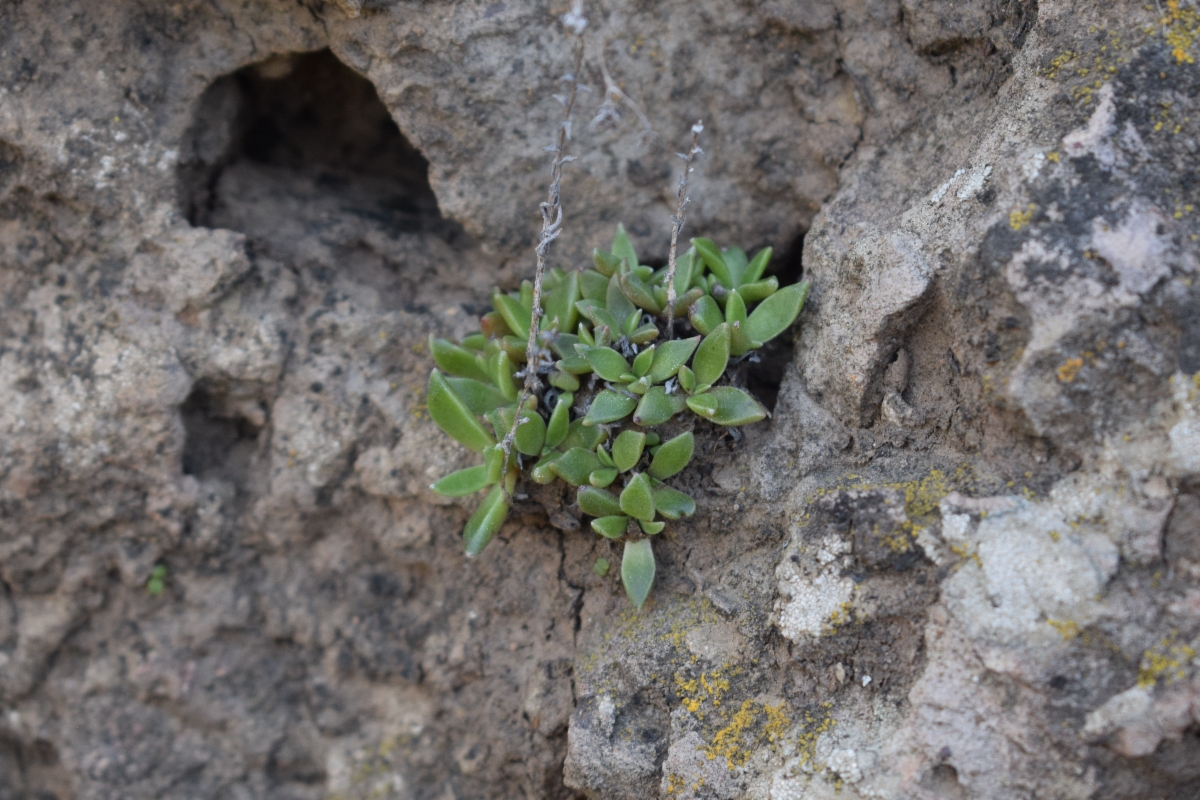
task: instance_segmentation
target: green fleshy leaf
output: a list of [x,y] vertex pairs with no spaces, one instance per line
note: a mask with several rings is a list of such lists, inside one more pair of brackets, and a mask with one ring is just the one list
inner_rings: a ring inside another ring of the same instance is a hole
[[[750,262],[743,273],[742,280],[743,286],[760,281],[769,262],[772,256],[773,250],[771,247],[767,247],[762,250],[760,250]],[[744,299],[750,300],[744,294]]]
[[747,320],[744,326],[745,333],[751,340],[765,343],[784,332],[797,318],[802,308],[809,289],[809,281],[802,281],[796,284],[782,288],[761,302]]
[[621,510],[627,515],[639,520],[652,521],[655,513],[649,478],[644,473],[637,473],[627,483],[619,498]]
[[624,294],[634,305],[656,315],[662,311],[662,306],[658,301],[650,287],[631,272],[620,275],[619,280]]
[[496,292],[492,297],[492,303],[514,335],[524,340],[528,339],[531,320],[530,312],[522,306],[521,302],[501,292]]
[[449,376],[446,381],[452,389],[466,404],[472,413],[478,416],[487,412],[508,402],[503,396],[490,382],[484,383],[474,379]]
[[661,532],[666,524],[662,521],[646,522],[648,521],[639,521],[639,525],[644,534],[655,535]]
[[625,543],[621,567],[622,583],[631,602],[640,610],[643,606],[653,585],[655,574],[655,563],[650,539],[642,539]]
[[687,293],[691,287],[694,275],[693,271],[699,266],[699,259],[696,255],[694,248],[689,248],[687,252],[677,257],[674,282],[677,298]]
[[594,488],[590,486],[583,486],[578,491],[576,501],[580,508],[584,513],[594,517],[602,517],[622,514],[618,498],[613,493],[600,488]]
[[597,272],[604,276],[605,280],[605,287],[607,287],[607,279],[613,275],[618,269],[622,261],[621,257],[611,253],[596,248],[593,252],[593,263]]
[[556,371],[550,373],[547,378],[548,382],[554,387],[562,391],[570,393],[578,391],[580,387],[579,379],[573,374],[563,371]]
[[595,560],[592,570],[595,575],[602,578],[606,576],[610,570],[610,562],[605,558],[602,557]]
[[718,326],[725,321],[723,312],[715,300],[710,295],[703,295],[688,308],[689,319],[695,329],[703,335],[708,335]]
[[744,323],[739,321],[731,324],[730,329],[730,356],[735,357],[743,355],[751,350],[762,346],[762,342],[756,342],[751,340],[745,333],[744,328]]
[[580,294],[582,298],[602,305],[606,297],[609,277],[594,270],[585,270],[580,273],[579,283],[580,287]]
[[499,351],[493,358],[489,366],[493,381],[508,402],[513,402],[518,399],[519,391],[513,376],[516,370],[512,361],[505,352]]
[[730,354],[730,326],[726,323],[722,323],[706,336],[697,349],[692,365],[697,385],[712,384],[724,374]]
[[593,451],[577,447],[570,449],[551,464],[550,469],[561,478],[573,486],[580,486],[587,483],[590,475],[593,471],[601,468],[601,464]]
[[725,312],[726,321],[730,323],[739,322],[743,322],[746,318],[747,314],[746,305],[738,291],[731,291],[726,301]]
[[648,376],[643,376],[643,377],[625,385],[625,389],[637,395],[644,395],[651,386]]
[[616,539],[621,537],[625,532],[628,526],[629,518],[623,515],[616,515],[597,518],[592,520],[591,526],[595,532],[609,539]]
[[580,337],[576,334],[565,332],[560,332],[554,337],[550,343],[551,349],[557,354],[559,358],[572,357],[578,355],[574,345],[581,342]]
[[499,312],[493,311],[482,315],[480,322],[481,331],[485,337],[497,337],[511,334],[512,332]]
[[460,343],[460,346],[467,349],[482,352],[486,345],[487,337],[481,333],[477,333],[466,336]]
[[653,457],[649,470],[649,474],[659,480],[665,480],[677,474],[684,469],[691,460],[694,450],[694,436],[690,431],[679,435],[661,445]]
[[546,485],[551,483],[558,478],[557,474],[553,471],[551,464],[563,454],[555,451],[546,454],[534,465],[530,472],[530,476],[537,484]]
[[584,419],[584,426],[591,426],[619,421],[629,415],[637,405],[637,401],[631,397],[609,390],[603,390],[595,397]]
[[593,471],[590,475],[588,480],[590,485],[602,489],[607,487],[614,482],[619,473],[617,469],[612,467],[606,467],[601,469]]
[[533,284],[528,280],[523,280],[520,285],[518,301],[525,310],[531,314],[532,310],[533,292]]
[[646,323],[637,328],[627,337],[631,343],[641,346],[649,343],[655,340],[659,335],[659,331],[656,325],[652,323]]
[[440,372],[433,370],[430,376],[426,401],[429,412],[435,423],[445,432],[468,448],[479,452],[496,443],[467,405],[452,389]]
[[504,455],[503,450],[498,443],[488,448],[483,451],[484,465],[487,470],[487,481],[488,485],[496,484],[500,483],[503,477],[504,465]]
[[508,502],[504,490],[499,486],[495,485],[469,520],[463,532],[465,550],[467,557],[474,557],[483,551],[503,525],[508,511]]
[[646,434],[646,447],[652,447],[658,445],[661,441],[659,435],[649,430]]
[[488,373],[481,357],[477,353],[458,346],[444,339],[440,339],[430,336],[429,343],[430,350],[437,366],[448,374],[473,379],[487,383],[491,383],[491,377]]
[[656,512],[665,519],[674,520],[694,514],[696,506],[694,500],[688,495],[672,488],[663,486],[652,490]]
[[[556,367],[562,372],[573,375],[582,375],[591,374],[593,371],[591,364],[585,359],[579,356],[572,356],[561,359],[556,363]],[[581,344],[580,347],[588,347]]]
[[581,355],[591,366],[594,371],[604,380],[615,382],[621,381],[623,375],[631,372],[631,365],[615,350],[605,347],[588,347],[580,345],[578,349]]
[[549,422],[546,428],[545,441],[544,446],[552,448],[556,447],[562,443],[566,437],[569,429],[569,412],[575,397],[569,393],[565,393],[558,396]]
[[542,329],[549,329],[556,318],[558,321],[557,330],[569,332],[574,330],[577,324],[578,316],[578,311],[575,304],[581,297],[579,283],[579,272],[573,270],[565,275],[562,281],[544,296],[544,320],[542,324]]
[[778,290],[778,280],[773,276],[765,280],[748,284],[744,284],[738,288],[738,292],[746,303],[759,302],[770,296]]
[[605,468],[616,468],[616,463],[608,450],[603,447],[597,447],[595,451],[598,457]]
[[[537,411],[527,407],[517,427],[514,441],[517,451],[524,455],[537,455],[541,453],[546,439],[546,422]],[[531,398],[532,403],[536,403],[536,398]]]
[[745,392],[734,387],[725,386],[713,388],[707,393],[690,396],[687,401],[688,406],[697,414],[717,424],[731,426],[748,424],[762,420],[766,415],[766,411],[755,399]]
[[635,308],[625,319],[621,326],[621,333],[627,337],[635,331],[638,327],[642,314],[641,310]]
[[706,238],[697,238],[690,241],[705,265],[715,277],[728,287],[734,286],[733,279],[724,258],[719,250],[713,242]]
[[635,357],[632,364],[632,373],[639,378],[647,374],[654,360],[656,346],[652,346],[644,350]]
[[617,469],[622,472],[626,472],[630,470],[636,465],[642,454],[645,444],[645,434],[641,432],[632,430],[626,430],[616,437],[612,446],[612,458]]
[[652,386],[640,400],[634,413],[633,420],[635,424],[646,427],[651,427],[662,424],[685,409],[685,397],[679,393],[668,395],[663,386]]
[[688,366],[683,366],[678,371],[677,376],[680,386],[685,392],[690,393],[694,390],[696,385],[694,372]]
[[527,339],[520,338],[514,335],[507,335],[500,340],[500,344],[505,353],[507,353],[511,361],[515,364],[519,364],[524,363],[527,359]]
[[[699,287],[694,287],[676,298],[675,314],[675,318],[682,318],[688,316],[690,306],[706,295]],[[665,308],[665,300],[663,304]]]
[[583,419],[576,419],[570,424],[567,436],[558,448],[565,451],[575,447],[580,447],[589,451],[595,451],[598,445],[607,439],[607,432],[602,426],[585,426]]
[[[636,309],[635,305],[626,295],[621,286],[619,273],[612,275],[606,294],[605,310],[619,323],[627,319]],[[615,331],[621,330],[620,325],[610,327]]]
[[732,289],[736,289],[746,281],[744,277],[748,264],[748,260],[744,251],[736,247],[731,247],[723,250],[722,255],[724,261],[729,271],[730,276],[733,282],[725,285]]
[[699,336],[686,339],[669,341],[656,346],[652,364],[648,373],[652,383],[657,384],[662,383],[674,376],[687,361],[696,349],[700,341]]
[[594,345],[600,347],[610,347],[613,341],[613,331],[618,329],[613,329],[606,325],[596,327],[594,332],[595,336],[595,341]]
[[611,250],[613,256],[625,260],[631,270],[639,266],[637,255],[623,225],[624,224],[618,223]]
[[[588,324],[584,322],[580,322],[577,328],[577,343],[581,343],[590,346],[594,346],[595,342],[594,337]],[[566,357],[575,353],[574,349],[572,344],[572,348],[569,352],[561,354]]]
[[601,305],[597,304],[592,301],[578,301],[577,306],[580,313],[591,322],[594,328],[598,328],[602,326],[608,327],[611,330],[619,330],[619,324],[616,317]]
[[430,486],[431,490],[437,494],[448,497],[460,497],[472,494],[484,488],[489,485],[488,474],[488,469],[486,465],[479,465],[451,473]]

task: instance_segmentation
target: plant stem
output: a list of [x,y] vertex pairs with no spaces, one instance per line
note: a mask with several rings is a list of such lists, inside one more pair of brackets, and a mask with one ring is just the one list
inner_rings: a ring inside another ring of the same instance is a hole
[[675,280],[677,241],[685,221],[683,212],[688,200],[686,193],[693,160],[695,156],[703,153],[698,144],[699,135],[704,131],[702,121],[698,121],[692,128],[692,144],[687,154],[677,154],[685,161],[685,167],[678,186],[676,213],[672,217],[673,225],[669,253],[667,279],[667,304],[666,308],[667,322],[667,340],[673,339],[676,296]]
[[525,402],[540,386],[538,371],[541,349],[538,342],[542,312],[541,302],[546,253],[550,244],[560,235],[562,228],[561,183],[563,164],[572,159],[565,154],[570,137],[570,117],[578,94],[579,76],[584,54],[584,41],[581,27],[579,31],[573,70],[567,76],[570,90],[565,102],[556,144],[550,147],[555,152],[547,201],[539,205],[542,217],[542,226],[538,244],[535,249],[536,260],[529,336],[527,344],[524,386],[518,403],[512,427],[503,440],[504,462],[507,469],[517,430],[522,420]]

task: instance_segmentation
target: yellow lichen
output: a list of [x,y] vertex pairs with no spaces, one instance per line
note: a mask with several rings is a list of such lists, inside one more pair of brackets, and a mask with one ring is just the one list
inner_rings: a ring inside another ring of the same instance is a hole
[[1083,358],[1073,358],[1068,360],[1057,368],[1056,373],[1059,381],[1065,383],[1069,383],[1074,380],[1083,366]]
[[1197,654],[1195,646],[1176,642],[1177,634],[1173,633],[1145,652],[1142,657],[1138,675],[1137,685],[1144,688],[1154,687],[1159,680],[1165,680],[1168,685],[1186,677],[1188,664]]
[[709,760],[725,757],[727,768],[733,770],[744,765],[754,753],[766,747],[772,747],[784,738],[791,722],[782,703],[776,706],[770,706],[751,699],[746,699],[727,725],[716,733],[710,743],[701,749]]
[[1064,641],[1067,641],[1078,637],[1080,632],[1080,627],[1078,623],[1070,620],[1066,620],[1046,619],[1047,623],[1057,631],[1058,631]]
[[1031,203],[1026,210],[1020,211],[1012,211],[1009,215],[1009,223],[1012,230],[1019,231],[1031,223],[1033,218],[1033,215],[1036,210],[1036,205]]

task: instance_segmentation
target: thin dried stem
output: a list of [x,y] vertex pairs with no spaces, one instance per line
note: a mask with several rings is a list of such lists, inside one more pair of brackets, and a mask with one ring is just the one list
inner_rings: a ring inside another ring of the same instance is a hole
[[683,212],[688,201],[687,190],[689,175],[693,168],[692,164],[696,156],[704,154],[698,145],[699,136],[704,130],[702,121],[698,120],[692,127],[692,144],[687,154],[676,154],[686,162],[678,186],[676,213],[672,216],[673,226],[669,251],[668,268],[666,280],[667,302],[666,310],[667,322],[667,340],[673,339],[675,312],[675,305],[677,298],[675,286],[676,257],[678,238],[685,221]]
[[541,359],[541,349],[538,342],[542,311],[541,302],[546,253],[550,244],[561,234],[563,217],[561,202],[561,181],[563,164],[574,159],[566,155],[567,145],[571,137],[570,117],[577,97],[584,52],[583,32],[587,21],[582,15],[582,2],[577,2],[570,13],[571,19],[563,21],[578,38],[573,70],[563,79],[569,83],[569,94],[563,99],[564,110],[556,143],[546,148],[555,153],[547,201],[540,204],[542,227],[538,243],[535,249],[536,261],[530,326],[526,352],[526,363],[523,389],[519,399],[512,427],[502,441],[505,465],[508,465],[517,430],[522,420],[526,401],[540,386],[538,371]]

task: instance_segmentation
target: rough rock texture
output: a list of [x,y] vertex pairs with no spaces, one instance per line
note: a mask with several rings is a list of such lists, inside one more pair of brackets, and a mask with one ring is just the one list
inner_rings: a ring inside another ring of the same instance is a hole
[[[564,189],[567,233],[553,246],[553,263],[573,266],[622,219],[643,253],[665,259],[678,150],[695,118],[706,123],[687,231],[748,248],[776,245],[778,274],[814,283],[791,358],[767,359],[750,384],[775,403],[773,419],[705,449],[682,478],[699,498],[698,515],[660,540],[658,584],[644,612],[631,611],[615,578],[591,570],[609,546],[571,527],[571,514],[518,516],[479,560],[464,560],[455,537],[471,505],[436,500],[427,483],[471,458],[436,430],[422,407],[429,334],[464,335],[491,288],[528,276],[560,85],[571,56],[558,2],[145,2],[0,4],[0,798],[555,798],[1193,798],[1200,794],[1200,292],[1196,122],[1200,117],[1200,18],[1188,0],[1152,4],[1071,0],[876,0],[593,4],[583,98]],[[603,95],[603,68],[640,107],[614,127],[587,127]],[[146,585],[156,564],[168,568],[161,594]]]

